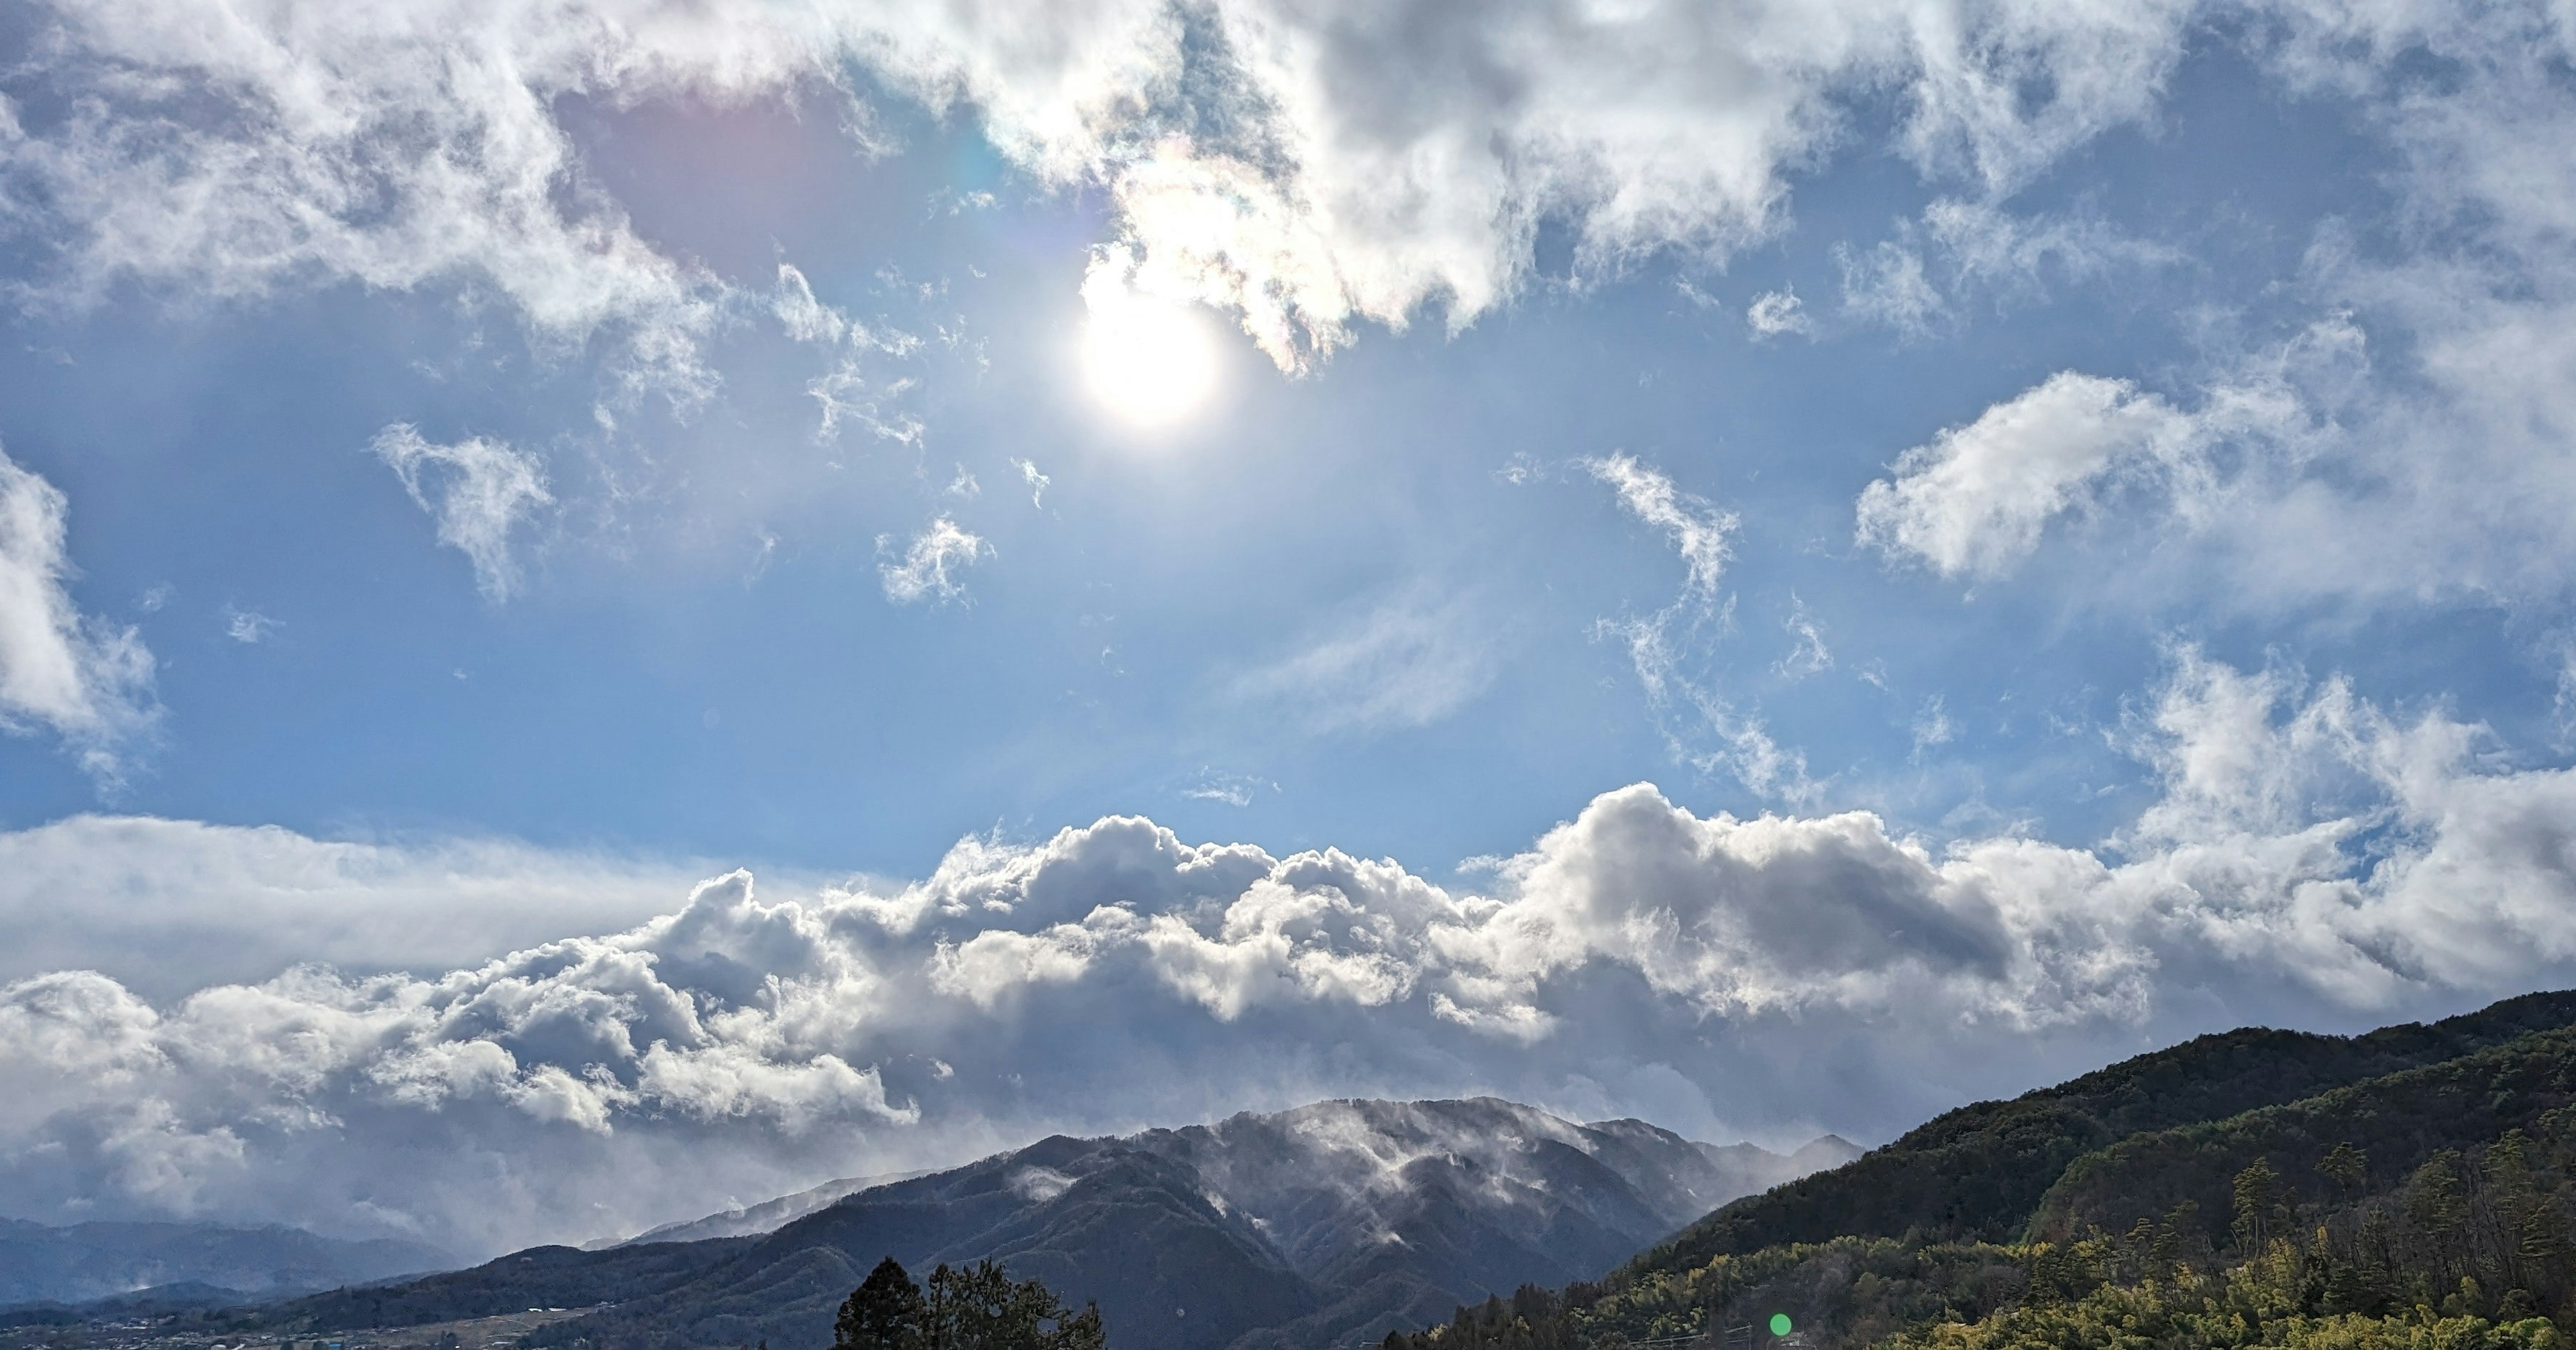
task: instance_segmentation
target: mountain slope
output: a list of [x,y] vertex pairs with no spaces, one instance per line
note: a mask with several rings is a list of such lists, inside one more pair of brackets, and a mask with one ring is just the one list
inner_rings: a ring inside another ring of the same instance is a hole
[[2296,1101],[2369,1079],[2470,1054],[2527,1034],[2576,1024],[2576,991],[2528,995],[2437,1023],[2400,1025],[2349,1038],[2255,1028],[2207,1036],[2007,1101],[1981,1103],[1950,1112],[1850,1164],[1727,1205],[1637,1258],[1627,1269],[1635,1275],[1693,1270],[1716,1256],[1844,1236],[2003,1241],[2021,1233],[2049,1188],[2075,1159],[2123,1138]]
[[1584,1126],[1508,1101],[1338,1102],[1111,1139],[1054,1138],[950,1171],[864,1188],[762,1235],[633,1244],[591,1253],[548,1247],[413,1284],[333,1294],[279,1310],[275,1322],[310,1328],[416,1323],[542,1306],[598,1309],[538,1333],[534,1344],[649,1347],[769,1342],[780,1350],[811,1350],[828,1342],[831,1313],[876,1261],[889,1254],[916,1271],[990,1257],[1076,1301],[1097,1300],[1120,1350],[1281,1350],[1380,1335],[1525,1282],[1559,1283],[1598,1276],[1641,1247],[1742,1190],[1848,1154],[1850,1145],[1827,1138],[1788,1158],[1746,1146],[1717,1149],[1634,1120]]
[[771,1200],[688,1220],[664,1224],[631,1238],[588,1244],[590,1249],[763,1235],[859,1192],[928,1174],[923,1170],[836,1180]]
[[[2158,1220],[2185,1203],[2194,1204],[2203,1236],[2215,1244],[2226,1240],[2236,1175],[2260,1161],[2277,1174],[2284,1204],[2335,1202],[2345,1190],[2364,1194],[2399,1184],[2440,1149],[2468,1150],[2516,1130],[2532,1130],[2546,1114],[2576,1104],[2576,1028],[2538,1033],[2475,1054],[2386,1076],[2293,1103],[2208,1122],[2132,1136],[2074,1161],[2046,1192],[2030,1224],[2033,1239],[2064,1242],[2093,1230],[2123,1232],[2141,1219]],[[2318,1167],[2339,1144],[2359,1149],[2363,1169],[2346,1182],[2327,1178]]]
[[290,1227],[166,1222],[93,1222],[60,1227],[0,1219],[0,1306],[41,1302],[72,1304],[100,1300],[158,1286],[198,1285],[239,1295],[278,1296],[436,1269],[453,1263],[444,1253],[412,1242],[334,1240]]

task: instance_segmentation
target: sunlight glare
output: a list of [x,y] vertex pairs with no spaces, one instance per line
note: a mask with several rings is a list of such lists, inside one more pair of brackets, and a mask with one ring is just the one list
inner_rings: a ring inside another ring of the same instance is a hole
[[1082,346],[1084,373],[1090,392],[1110,413],[1134,427],[1152,429],[1174,425],[1202,406],[1214,389],[1218,372],[1215,336],[1205,316],[1198,311],[1120,286],[1084,288],[1089,310]]

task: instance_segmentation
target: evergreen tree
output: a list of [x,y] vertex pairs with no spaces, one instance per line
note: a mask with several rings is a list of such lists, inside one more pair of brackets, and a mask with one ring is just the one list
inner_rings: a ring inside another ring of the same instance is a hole
[[1105,1331],[1096,1304],[1074,1313],[1039,1280],[1013,1282],[999,1265],[987,1259],[965,1267],[937,1266],[924,1286],[915,1283],[901,1265],[888,1256],[842,1304],[835,1323],[834,1350],[1105,1350]]
[[923,1334],[924,1302],[921,1291],[898,1262],[890,1256],[883,1259],[840,1307],[835,1323],[833,1350],[916,1350]]

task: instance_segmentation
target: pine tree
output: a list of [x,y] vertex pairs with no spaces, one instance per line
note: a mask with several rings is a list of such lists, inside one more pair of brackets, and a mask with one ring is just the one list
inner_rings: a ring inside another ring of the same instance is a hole
[[924,1304],[923,1293],[900,1264],[890,1256],[883,1259],[841,1306],[835,1321],[834,1350],[917,1350],[923,1336]]

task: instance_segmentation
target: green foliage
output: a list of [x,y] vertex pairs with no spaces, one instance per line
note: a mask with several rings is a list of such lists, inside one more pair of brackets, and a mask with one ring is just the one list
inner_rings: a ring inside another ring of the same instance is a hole
[[[2473,1014],[2428,1025],[2408,1024],[2350,1038],[2250,1029],[2205,1037],[2006,1102],[1983,1103],[1945,1114],[1854,1163],[1728,1205],[1630,1263],[1626,1276],[1693,1270],[1716,1256],[1847,1236],[2002,1242],[2025,1236],[2052,1185],[2078,1161],[2131,1137],[2291,1103],[2413,1068],[2441,1063],[2538,1032],[2576,1025],[2576,992],[2510,999]],[[2188,1198],[2216,1222],[2234,1215],[2227,1182],[2252,1159],[2239,1158],[2210,1185],[2194,1184],[2192,1194],[2169,1194],[2120,1221],[2165,1213]]]
[[2549,1319],[2530,1316],[2495,1318],[2461,1306],[2420,1305],[2387,1315],[2331,1310],[2321,1291],[2327,1286],[2319,1254],[2278,1239],[2264,1256],[2208,1278],[2186,1269],[2173,1278],[2126,1284],[2106,1282],[2074,1300],[2028,1300],[1981,1320],[1917,1328],[1887,1343],[1887,1350],[2022,1350],[2026,1347],[2060,1347],[2070,1350],[2233,1350],[2239,1347],[2281,1347],[2285,1350],[2567,1350],[2571,1342]]
[[[2225,1118],[2130,1135],[2066,1165],[2036,1208],[2023,1237],[2057,1240],[2094,1229],[2116,1232],[2189,1201],[2205,1216],[2243,1220],[2236,1183],[2251,1168],[2269,1172],[2275,1206],[2351,1204],[2376,1186],[2405,1185],[2424,1225],[2438,1228],[2465,1220],[2454,1209],[2469,1178],[2457,1173],[2460,1153],[2533,1126],[2546,1114],[2576,1102],[2576,1029],[2540,1032],[2440,1063],[2411,1068],[2307,1098]],[[2251,1244],[2233,1225],[2205,1236],[2256,1247],[2277,1229],[2270,1218],[2254,1216],[2261,1232]]]
[[835,1320],[834,1350],[1105,1350],[1105,1334],[1096,1305],[1074,1314],[1041,1280],[1014,1281],[990,1259],[961,1267],[937,1265],[923,1288],[891,1257],[882,1260],[842,1305]]

